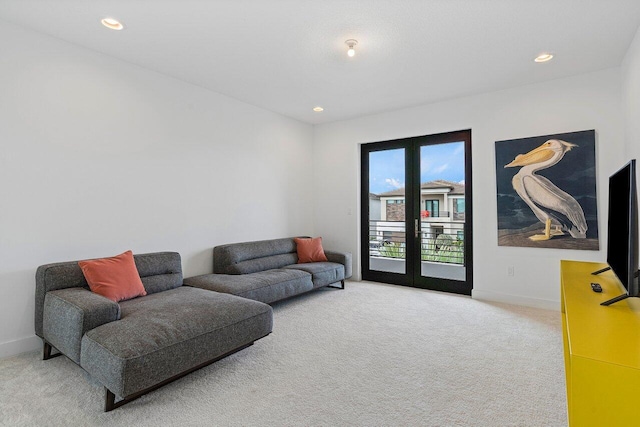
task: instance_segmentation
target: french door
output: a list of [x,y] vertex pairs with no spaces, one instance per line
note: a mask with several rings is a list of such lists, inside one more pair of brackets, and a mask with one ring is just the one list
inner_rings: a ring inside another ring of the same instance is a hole
[[472,200],[471,165],[471,130],[461,131],[365,144],[361,145],[361,233],[362,279],[470,295],[472,287]]

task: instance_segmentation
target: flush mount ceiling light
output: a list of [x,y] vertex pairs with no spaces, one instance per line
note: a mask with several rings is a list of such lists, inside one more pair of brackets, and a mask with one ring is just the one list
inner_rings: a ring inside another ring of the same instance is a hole
[[554,56],[553,54],[549,53],[542,53],[533,60],[538,63],[547,62],[551,60]]
[[103,18],[101,21],[102,25],[110,29],[115,30],[122,30],[124,27],[122,23],[121,23],[117,20],[113,18]]
[[313,111],[316,112],[322,112],[324,110],[323,107],[319,106],[317,106],[313,108]]
[[357,40],[353,39],[349,39],[344,42],[346,43],[349,48],[347,52],[347,53],[349,57],[353,57],[355,55],[355,51],[354,47],[358,44]]

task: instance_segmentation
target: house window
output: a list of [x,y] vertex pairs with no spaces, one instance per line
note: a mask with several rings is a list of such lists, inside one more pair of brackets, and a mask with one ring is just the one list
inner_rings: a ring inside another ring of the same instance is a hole
[[464,241],[464,231],[460,230],[458,230],[457,233],[457,240],[462,241]]
[[464,221],[465,219],[465,199],[463,198],[458,198],[453,200],[453,219],[455,220]]
[[428,216],[433,217],[439,217],[439,200],[425,200],[425,209],[428,213]]

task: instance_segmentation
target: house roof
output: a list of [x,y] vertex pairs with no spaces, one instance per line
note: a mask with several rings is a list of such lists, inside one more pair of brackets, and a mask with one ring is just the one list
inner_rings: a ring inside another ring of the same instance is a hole
[[[442,180],[433,180],[421,184],[420,187],[422,189],[449,189],[449,194],[455,195],[456,194],[461,195],[465,194],[465,188],[464,184],[456,183],[450,181]],[[405,187],[377,194],[381,197],[405,196]]]

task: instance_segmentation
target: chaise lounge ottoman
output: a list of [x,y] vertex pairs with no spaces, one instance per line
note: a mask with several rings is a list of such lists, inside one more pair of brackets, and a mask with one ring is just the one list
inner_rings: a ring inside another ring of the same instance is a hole
[[[77,261],[45,265],[38,268],[36,276],[36,332],[44,341],[44,359],[51,357],[51,346],[56,348],[88,372],[91,376],[106,388],[105,412],[113,409],[165,384],[244,348],[272,331],[272,308],[266,304],[234,296],[191,287],[182,286],[182,277],[180,255],[176,253],[156,253],[133,256],[147,295],[117,303],[90,291]],[[123,399],[116,402],[116,395]]]

